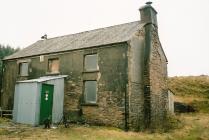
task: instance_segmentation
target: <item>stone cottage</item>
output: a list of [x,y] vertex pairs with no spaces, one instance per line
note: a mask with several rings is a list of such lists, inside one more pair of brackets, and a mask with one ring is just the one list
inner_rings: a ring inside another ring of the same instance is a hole
[[4,68],[3,87],[1,95],[1,107],[4,109],[13,109],[14,91],[16,81],[39,78],[39,77],[49,75],[69,75],[65,80],[64,99],[64,112],[77,112],[84,118],[87,123],[99,125],[106,125],[133,130],[142,130],[148,128],[155,128],[161,126],[166,116],[168,108],[167,85],[167,59],[160,42],[158,34],[157,13],[155,9],[151,6],[151,2],[147,4],[139,9],[142,20],[99,29],[47,39],[45,36],[40,40],[20,51],[10,56],[6,57],[3,61]]

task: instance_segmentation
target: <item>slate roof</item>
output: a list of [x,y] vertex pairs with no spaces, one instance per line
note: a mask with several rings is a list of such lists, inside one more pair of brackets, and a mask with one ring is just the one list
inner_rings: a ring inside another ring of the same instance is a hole
[[139,20],[138,21],[133,22],[112,26],[83,32],[79,33],[62,36],[53,38],[51,38],[44,40],[40,40],[33,44],[5,58],[4,60],[19,58],[30,56],[34,56],[39,55],[53,53],[66,51],[79,49],[98,46],[116,43],[128,41],[133,34],[134,33],[138,30],[142,28],[144,24],[141,24]]

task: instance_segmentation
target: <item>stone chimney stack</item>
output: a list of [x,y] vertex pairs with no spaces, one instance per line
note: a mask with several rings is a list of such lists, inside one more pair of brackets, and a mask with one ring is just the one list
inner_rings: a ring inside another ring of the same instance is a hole
[[146,2],[146,5],[142,7],[139,9],[141,17],[141,21],[144,23],[150,23],[155,25],[155,26],[159,25],[157,23],[157,11],[151,6],[152,2]]

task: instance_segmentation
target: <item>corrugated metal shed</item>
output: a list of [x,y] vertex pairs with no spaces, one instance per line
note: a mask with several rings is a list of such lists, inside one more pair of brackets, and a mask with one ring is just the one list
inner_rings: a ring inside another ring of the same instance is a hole
[[60,75],[58,76],[47,76],[41,77],[37,79],[33,79],[21,81],[17,81],[17,83],[27,83],[40,82],[51,81],[49,80],[59,79],[67,77],[67,75]]
[[34,126],[39,125],[40,109],[41,88],[43,83],[48,84],[54,85],[53,101],[52,114],[52,123],[56,123],[60,121],[62,117],[63,113],[64,90],[64,78],[68,76],[62,75],[60,76],[49,76],[43,77],[36,79],[22,81],[18,81],[15,86],[14,102],[13,115],[13,121],[18,123],[29,124],[33,125]]
[[37,42],[29,46],[24,49],[5,58],[5,60],[9,59],[13,59],[21,57],[33,56],[37,55],[53,53],[79,49],[98,46],[116,43],[128,41],[135,32],[140,29],[144,26],[144,22],[143,24],[138,21],[134,21],[136,22],[131,22],[129,23],[112,26],[104,28],[83,32],[75,34],[67,35],[49,39],[37,41]]

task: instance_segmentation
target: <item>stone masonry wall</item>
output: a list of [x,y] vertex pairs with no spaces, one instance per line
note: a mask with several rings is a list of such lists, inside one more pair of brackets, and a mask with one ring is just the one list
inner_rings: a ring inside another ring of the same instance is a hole
[[4,68],[3,85],[3,93],[1,95],[1,105],[2,109],[7,109],[12,110],[13,106],[14,95],[15,83],[17,76],[17,72],[16,74],[17,69],[16,64],[17,66],[16,62],[5,62],[4,64],[5,68]]
[[162,127],[163,123],[165,120],[168,108],[168,99],[167,94],[168,90],[167,81],[167,61],[163,51],[160,44],[158,36],[157,29],[153,28],[152,32],[152,36],[151,45],[152,45],[151,50],[149,66],[150,84],[150,94],[151,100],[150,104],[151,106],[150,127],[155,129],[157,126],[158,128]]
[[95,77],[93,74],[83,73],[83,80],[88,79],[86,80],[91,80],[95,78],[98,82],[97,106],[89,106],[83,105],[82,108],[83,113],[85,118],[86,118],[87,122],[99,125],[105,125],[114,126],[122,128],[124,128],[125,118],[125,99],[127,80],[127,44],[122,44],[120,45],[114,46],[110,48],[104,48],[100,50],[97,51],[99,62],[99,72],[95,73]]

